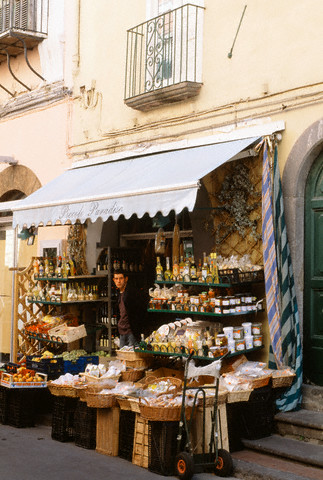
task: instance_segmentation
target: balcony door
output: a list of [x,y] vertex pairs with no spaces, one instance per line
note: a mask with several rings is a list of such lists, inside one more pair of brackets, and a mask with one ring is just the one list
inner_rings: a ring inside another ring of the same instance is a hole
[[[198,44],[196,37],[197,31],[201,31],[201,26],[202,16],[199,16],[195,5],[201,6],[202,1],[188,3],[183,0],[148,0],[147,8],[148,19],[147,24],[145,54],[145,91],[147,92],[173,85],[185,81],[190,81],[194,82],[201,81],[200,74],[197,76],[197,63],[201,57],[194,46]],[[198,65],[199,71],[202,67]]]

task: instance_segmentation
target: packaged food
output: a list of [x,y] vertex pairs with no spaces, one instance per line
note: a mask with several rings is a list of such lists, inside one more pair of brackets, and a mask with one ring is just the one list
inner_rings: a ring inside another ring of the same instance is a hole
[[244,332],[244,336],[247,337],[251,336],[252,334],[252,323],[250,322],[244,322],[246,323],[242,323],[242,325]]
[[260,323],[252,323],[252,334],[255,335],[261,335],[262,331],[262,324]]
[[218,334],[215,341],[216,346],[223,347],[227,346],[228,344],[228,340],[225,334]]
[[245,336],[244,341],[245,339],[245,345],[246,349],[250,349],[253,348],[253,341],[254,337],[252,335],[250,336]]
[[235,349],[236,351],[240,351],[245,350],[246,346],[245,348],[245,341],[242,337],[242,339],[236,339],[235,344]]
[[227,337],[228,341],[229,342],[233,340],[233,327],[231,326],[227,326],[229,327],[224,327],[223,330],[225,336]]
[[262,335],[254,335],[254,342],[253,342],[255,347],[262,346]]
[[243,328],[242,326],[238,326],[233,328],[233,337],[235,340],[239,339],[243,339],[244,333]]

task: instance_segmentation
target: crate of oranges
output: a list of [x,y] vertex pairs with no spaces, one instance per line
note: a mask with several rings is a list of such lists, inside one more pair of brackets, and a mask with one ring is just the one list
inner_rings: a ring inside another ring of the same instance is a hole
[[1,379],[1,385],[8,388],[43,388],[47,387],[47,375],[40,373],[38,373],[33,370],[28,369],[24,367],[18,368],[16,373],[7,373],[3,372]]

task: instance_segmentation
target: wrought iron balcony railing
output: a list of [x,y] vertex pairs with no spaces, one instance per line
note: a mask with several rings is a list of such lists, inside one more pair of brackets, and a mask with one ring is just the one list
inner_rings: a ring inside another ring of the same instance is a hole
[[163,103],[178,101],[197,94],[201,86],[202,76],[202,50],[203,8],[192,4],[187,4],[179,8],[172,10],[128,30],[127,35],[127,50],[125,84],[125,91],[124,96],[126,104],[137,109],[146,110]]

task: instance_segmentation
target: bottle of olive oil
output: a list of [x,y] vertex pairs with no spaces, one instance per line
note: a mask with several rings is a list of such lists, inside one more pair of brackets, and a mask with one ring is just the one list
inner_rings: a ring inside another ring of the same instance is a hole
[[156,274],[156,280],[158,281],[162,281],[164,280],[163,269],[160,259],[160,257],[157,257]]

